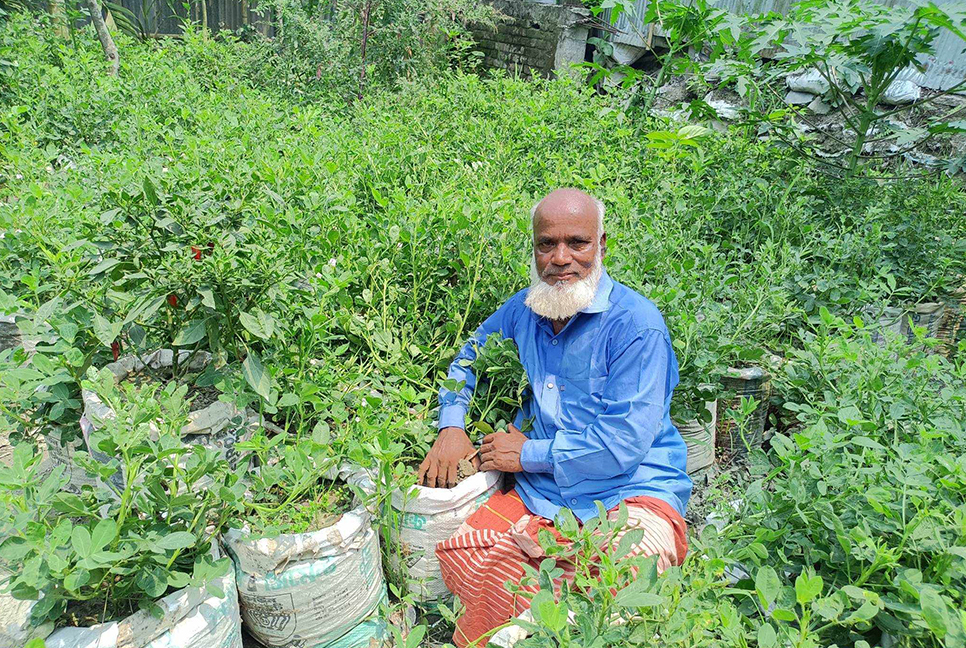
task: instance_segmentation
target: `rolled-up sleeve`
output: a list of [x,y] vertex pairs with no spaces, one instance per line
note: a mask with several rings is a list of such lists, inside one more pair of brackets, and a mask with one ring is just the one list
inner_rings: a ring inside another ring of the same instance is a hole
[[602,394],[604,409],[591,424],[580,430],[560,429],[550,439],[526,441],[521,462],[526,471],[528,464],[536,472],[552,472],[558,487],[565,488],[586,480],[607,479],[633,471],[640,465],[661,429],[668,395],[673,381],[670,342],[664,331],[648,329],[635,336],[609,363],[608,375]]
[[477,346],[483,345],[490,334],[498,331],[506,337],[511,337],[513,304],[511,299],[503,305],[481,324],[461,349],[449,367],[447,378],[463,384],[461,390],[453,391],[441,386],[439,393],[439,402],[440,406],[438,428],[453,427],[465,428],[470,401],[476,385],[476,377],[472,369],[472,363],[475,359]]

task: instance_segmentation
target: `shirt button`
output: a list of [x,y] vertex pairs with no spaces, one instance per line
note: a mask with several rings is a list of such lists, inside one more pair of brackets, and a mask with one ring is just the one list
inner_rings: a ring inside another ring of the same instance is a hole
[[553,389],[554,388],[554,384],[552,382],[548,382],[547,384],[547,388],[549,389]]
[[577,499],[571,499],[571,504],[573,505],[577,505],[578,502]]
[[553,339],[551,343],[555,346],[558,344],[558,340],[557,339]]

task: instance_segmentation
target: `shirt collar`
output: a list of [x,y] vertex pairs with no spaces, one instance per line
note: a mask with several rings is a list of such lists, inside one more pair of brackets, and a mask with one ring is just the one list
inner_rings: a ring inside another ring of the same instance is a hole
[[610,305],[609,299],[613,288],[614,282],[609,276],[606,270],[602,270],[602,275],[596,291],[594,299],[590,305],[579,312],[588,313],[599,313],[608,310]]

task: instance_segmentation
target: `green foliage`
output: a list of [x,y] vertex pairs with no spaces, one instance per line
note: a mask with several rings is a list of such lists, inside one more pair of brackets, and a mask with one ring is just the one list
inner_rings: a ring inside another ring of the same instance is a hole
[[180,429],[186,420],[185,387],[127,389],[121,394],[110,371],[91,372],[85,386],[95,391],[117,416],[97,422],[103,426],[91,434],[91,447],[111,458],[102,464],[86,456],[78,460],[87,472],[98,477],[97,487],[77,494],[66,491],[65,466],[57,466],[48,474],[41,473],[41,455],[28,444],[17,445],[11,466],[1,468],[0,559],[13,575],[7,586],[15,598],[38,601],[31,610],[31,622],[57,621],[74,612],[79,603],[89,601],[101,622],[125,616],[140,608],[160,612],[155,601],[173,589],[206,585],[216,594],[212,580],[227,573],[230,560],[210,558],[212,537],[208,527],[219,529],[225,522],[227,496],[234,481],[226,462],[209,449],[181,444]]
[[[506,429],[529,397],[530,386],[526,373],[519,359],[516,344],[509,338],[505,339],[497,332],[489,335],[482,346],[476,345],[474,359],[460,361],[465,365],[471,365],[478,382],[470,400],[468,416],[470,422],[468,430],[472,436],[481,436]],[[443,382],[443,386],[452,391],[459,391],[463,386],[448,380]]]
[[[921,56],[935,53],[935,43],[943,29],[966,41],[966,15],[960,7],[920,3],[909,6],[889,6],[862,0],[813,0],[796,4],[787,18],[763,17],[753,33],[757,46],[776,46],[782,49],[775,55],[779,62],[770,73],[783,75],[804,70],[817,72],[828,87],[828,99],[845,122],[844,139],[837,142],[847,149],[841,160],[824,159],[823,164],[850,175],[855,173],[861,164],[875,163],[883,158],[894,158],[919,148],[937,136],[964,131],[962,109],[957,109],[931,119],[916,128],[896,128],[892,119],[896,114],[918,108],[937,97],[911,105],[888,109],[878,107],[885,93],[902,72],[908,69],[922,69]],[[809,143],[785,119],[784,110],[757,117],[773,127],[773,131],[797,150],[814,156]],[[894,143],[893,149],[885,153],[866,150],[866,145],[874,140],[879,143],[877,150],[886,150],[882,142]],[[965,85],[961,82],[944,92],[955,92]]]
[[[737,515],[724,503],[727,524],[692,535],[692,559],[661,577],[634,579],[626,566],[602,556],[579,566],[585,586],[602,573],[615,588],[572,587],[562,600],[540,599],[535,645],[579,645],[578,631],[560,622],[571,611],[595,645],[666,642],[688,645],[881,645],[883,629],[908,646],[956,645],[962,598],[962,367],[920,352],[932,342],[878,349],[865,332],[841,327],[867,307],[948,299],[963,280],[966,194],[951,178],[883,186],[854,179],[830,180],[808,162],[739,131],[707,133],[648,118],[634,123],[613,101],[569,80],[525,82],[497,74],[486,80],[457,70],[401,81],[391,94],[374,80],[364,102],[305,101],[329,96],[292,54],[304,86],[267,64],[289,55],[269,43],[207,38],[189,29],[183,41],[125,41],[121,76],[107,80],[94,39],[57,40],[39,23],[17,14],[0,28],[0,73],[0,307],[40,342],[32,355],[24,349],[0,351],[0,416],[18,444],[15,464],[5,478],[4,560],[24,560],[22,593],[54,592],[39,614],[54,619],[76,598],[118,601],[113,615],[135,608],[161,587],[188,582],[211,543],[194,511],[220,529],[227,511],[265,533],[304,528],[332,504],[326,470],[346,459],[373,470],[384,540],[395,520],[386,499],[416,481],[412,471],[433,440],[437,389],[467,334],[528,281],[530,206],[554,186],[578,186],[607,204],[608,272],[655,302],[667,320],[682,375],[671,404],[676,421],[701,417],[704,401],[723,396],[719,378],[729,366],[762,362],[767,351],[791,357],[777,389],[773,450],[749,454],[752,484]],[[219,460],[180,443],[176,384],[157,401],[97,383],[120,416],[92,446],[114,458],[110,465],[84,461],[93,471],[136,476],[121,489],[68,496],[80,513],[61,513],[63,473],[45,486],[28,439],[52,432],[77,432],[80,387],[90,368],[106,364],[119,337],[125,351],[171,347],[215,351],[218,365],[203,375],[235,403],[250,405],[281,432],[255,436],[247,448],[263,458],[252,500]],[[495,339],[479,353],[491,361],[476,418],[493,427],[511,419],[526,386],[511,344]],[[67,578],[109,534],[100,519],[112,519],[118,529],[103,551],[118,553],[83,585]],[[191,547],[154,552],[144,537],[191,533]],[[296,501],[313,502],[302,515],[280,520],[277,511]],[[196,490],[195,469],[205,467],[218,486]],[[132,564],[159,575],[155,583],[129,577]],[[573,543],[587,545],[582,529],[567,528]]]

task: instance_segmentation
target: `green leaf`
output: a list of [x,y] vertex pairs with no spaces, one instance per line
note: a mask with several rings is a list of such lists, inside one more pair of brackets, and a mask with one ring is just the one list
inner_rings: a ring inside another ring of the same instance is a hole
[[82,587],[88,583],[90,579],[90,573],[85,569],[76,569],[64,578],[64,587],[73,592],[77,592]]
[[136,581],[136,585],[150,598],[158,598],[167,590],[168,584],[168,579],[165,570],[159,566],[149,569],[142,569],[138,574]]
[[153,183],[148,177],[144,177],[143,186],[144,195],[152,205],[158,205],[160,201],[159,200]]
[[264,368],[256,354],[252,352],[248,354],[242,365],[243,374],[247,382],[258,395],[267,400],[270,398],[271,388],[271,378]]
[[758,629],[758,644],[759,648],[772,648],[777,645],[777,634],[773,626],[769,623],[765,623]]
[[104,346],[110,347],[113,342],[117,339],[122,329],[123,324],[120,322],[111,323],[101,315],[95,312],[94,319],[94,331],[97,338]]
[[817,575],[811,577],[806,573],[802,573],[796,579],[795,584],[796,598],[798,603],[803,606],[820,596],[822,592],[824,584],[822,577]]
[[109,545],[115,539],[117,532],[117,523],[112,519],[106,518],[99,521],[95,527],[92,536],[92,543],[93,551],[98,551]]
[[769,566],[764,566],[757,571],[755,582],[756,590],[761,601],[763,607],[767,608],[776,600],[781,588],[781,584],[778,576],[775,570]]
[[423,637],[425,636],[428,627],[424,625],[420,625],[413,629],[406,638],[405,643],[405,648],[419,648],[422,644]]
[[239,314],[239,318],[244,328],[257,337],[263,339],[269,339],[274,331],[274,319],[269,315],[260,311],[256,311],[254,315],[241,311]]
[[194,344],[204,338],[206,331],[205,320],[192,320],[181,329],[172,343],[176,346],[186,346]]
[[198,292],[201,297],[201,303],[205,306],[212,309],[216,309],[216,304],[213,291],[210,287],[206,286],[198,287]]
[[667,598],[650,592],[636,592],[631,590],[633,585],[619,592],[615,598],[615,603],[623,607],[638,608],[653,607],[666,604]]
[[155,545],[164,550],[175,550],[184,549],[193,546],[196,541],[195,535],[186,531],[177,531],[163,536],[160,540],[156,541]]
[[90,555],[92,548],[91,534],[86,527],[81,526],[77,526],[73,528],[71,535],[71,544],[75,552],[81,556],[86,557]]
[[949,618],[946,604],[942,597],[934,590],[930,588],[921,589],[920,596],[920,605],[923,617],[930,629],[938,638],[942,639],[948,631]]

